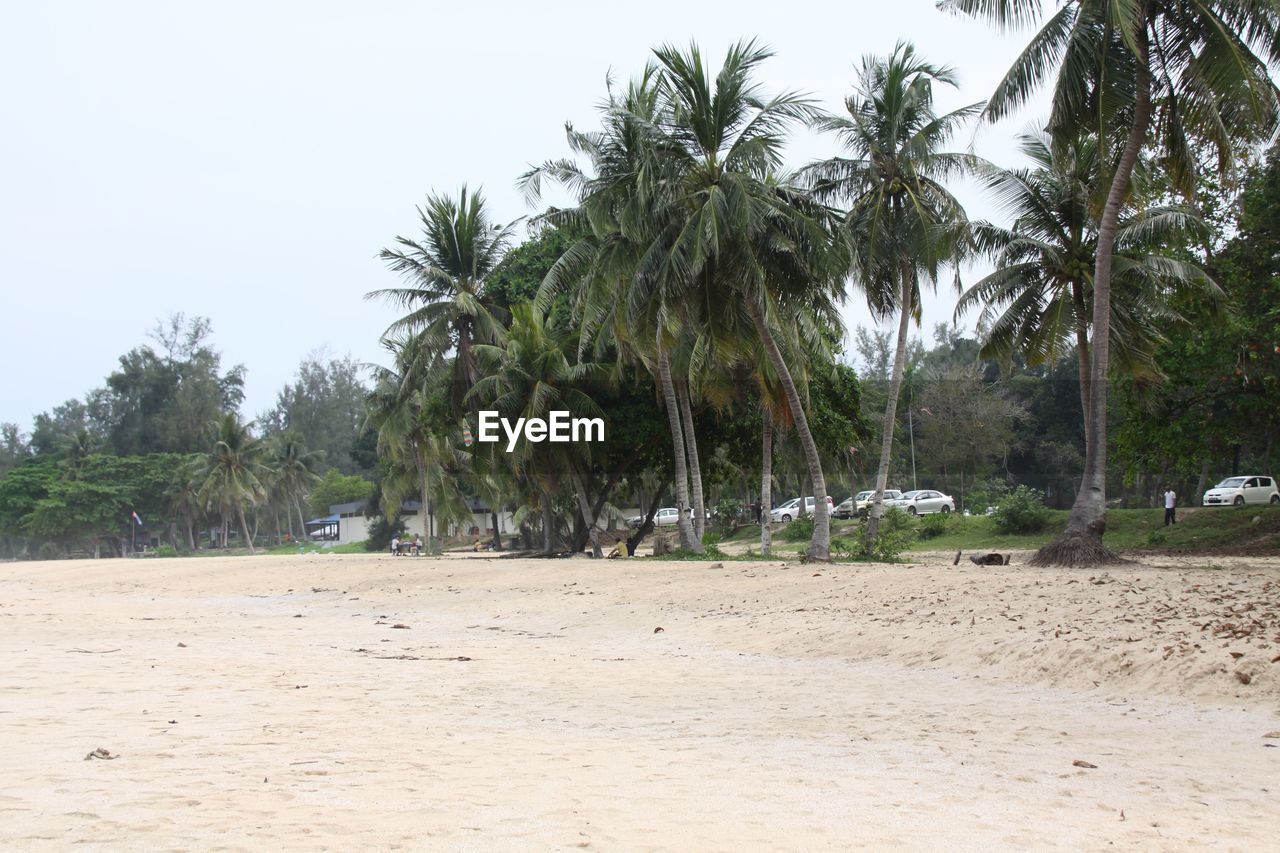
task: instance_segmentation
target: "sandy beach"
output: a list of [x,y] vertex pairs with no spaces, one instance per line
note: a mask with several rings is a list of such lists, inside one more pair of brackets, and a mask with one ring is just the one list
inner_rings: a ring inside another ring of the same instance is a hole
[[924,555],[895,566],[803,566],[794,562],[724,563],[309,555],[0,564],[0,846],[10,849],[125,849],[804,850],[899,846],[928,849],[1278,849],[1276,796],[1280,791],[1280,560],[1163,557],[1093,572],[1037,569],[951,565],[951,555]]

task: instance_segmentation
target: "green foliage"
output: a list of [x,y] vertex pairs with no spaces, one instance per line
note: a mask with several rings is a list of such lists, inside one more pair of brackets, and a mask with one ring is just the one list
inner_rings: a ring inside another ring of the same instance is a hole
[[178,551],[172,546],[168,544],[162,544],[150,550],[152,553],[159,557],[174,557],[178,555]]
[[867,544],[867,526],[859,527],[855,557],[880,562],[895,562],[901,553],[911,547],[916,539],[916,530],[911,517],[896,507],[891,507],[883,515],[878,533],[873,543]]
[[336,469],[330,469],[311,489],[308,499],[311,511],[316,516],[328,515],[330,506],[369,499],[373,495],[374,484],[358,475],[343,475]]
[[305,357],[299,366],[294,382],[287,384],[279,391],[275,407],[258,419],[265,437],[286,432],[295,433],[311,451],[323,454],[320,468],[337,467],[344,475],[367,471],[371,467],[363,464],[368,458],[357,460],[352,451],[360,435],[366,415],[365,399],[368,391],[361,378],[362,368],[350,356],[323,361],[319,352]]
[[1052,516],[1051,511],[1044,505],[1042,492],[1020,485],[997,501],[993,522],[998,532],[1015,534],[1040,532],[1047,527]]
[[784,525],[776,535],[779,540],[792,542],[807,541],[812,537],[815,525],[811,515],[806,515]]
[[706,530],[702,538],[702,543],[709,548],[717,546],[721,541],[721,534],[713,530]]
[[722,534],[733,530],[737,526],[745,521],[745,506],[740,499],[732,497],[723,497],[711,506],[711,521]]
[[925,540],[935,539],[948,533],[953,526],[951,521],[952,513],[935,513],[929,515],[919,516],[917,523],[917,532],[920,539]]
[[993,506],[1008,490],[1007,484],[1000,480],[987,480],[971,487],[965,498],[965,505],[973,514],[983,514],[988,507]]

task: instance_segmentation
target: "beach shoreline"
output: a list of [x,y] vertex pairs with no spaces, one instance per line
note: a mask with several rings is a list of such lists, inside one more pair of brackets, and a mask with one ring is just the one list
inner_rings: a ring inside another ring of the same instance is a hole
[[[105,848],[379,847],[493,849],[841,849],[850,845],[1189,848],[1209,841],[1230,850],[1273,844],[1272,807],[1280,762],[1280,682],[1280,560],[1145,557],[1131,565],[1087,570],[952,566],[949,554],[913,554],[901,565],[560,560],[307,554],[282,557],[76,561],[0,564],[0,650],[6,706],[0,713],[0,845],[46,850],[83,842]],[[116,758],[86,758],[100,747]]]

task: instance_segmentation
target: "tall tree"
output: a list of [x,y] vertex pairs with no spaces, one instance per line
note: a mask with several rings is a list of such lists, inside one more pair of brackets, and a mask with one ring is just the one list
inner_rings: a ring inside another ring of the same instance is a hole
[[[1280,6],[1270,0],[1077,0],[1060,5],[1036,34],[999,85],[984,111],[990,119],[1000,119],[1024,104],[1040,86],[1053,76],[1052,107],[1047,129],[1055,141],[1070,139],[1087,128],[1106,140],[1123,140],[1114,166],[1101,176],[1108,187],[1099,222],[1094,274],[1089,419],[1084,476],[1063,535],[1039,550],[1032,562],[1038,565],[1090,565],[1117,559],[1101,540],[1106,527],[1107,379],[1110,363],[1112,276],[1121,215],[1142,148],[1155,144],[1175,186],[1190,195],[1195,189],[1197,143],[1207,143],[1218,151],[1218,170],[1229,170],[1240,142],[1272,136],[1280,113],[1280,95],[1267,70],[1280,62]],[[943,0],[942,7],[988,19],[1001,27],[1021,27],[1039,22],[1044,10],[1039,0]]]
[[410,333],[422,339],[418,350],[436,367],[451,357],[452,379],[451,400],[460,411],[462,399],[479,375],[472,347],[477,343],[493,343],[501,333],[501,316],[485,294],[486,279],[502,261],[515,227],[494,223],[481,194],[462,187],[458,199],[432,193],[418,211],[422,229],[421,241],[397,236],[398,249],[383,249],[380,256],[392,270],[407,280],[409,286],[377,290],[366,294],[366,298],[386,299],[409,312],[389,326],[387,334]]
[[943,266],[956,260],[962,247],[967,220],[962,206],[941,182],[974,166],[973,157],[941,150],[964,122],[978,113],[978,104],[940,115],[934,109],[933,84],[957,85],[953,70],[924,61],[910,44],[899,43],[888,57],[866,56],[861,62],[856,89],[845,101],[847,115],[821,119],[817,126],[836,135],[848,154],[810,165],[806,171],[817,196],[848,204],[842,227],[852,249],[854,278],[864,291],[873,314],[881,318],[898,314],[899,325],[885,413],[875,499],[868,527],[869,541],[876,536],[882,511],[905,361],[910,320],[919,316],[921,279],[933,286]]
[[[957,316],[982,305],[978,326],[986,331],[982,357],[1007,359],[1019,351],[1030,365],[1053,364],[1073,346],[1079,367],[1082,407],[1087,417],[1090,393],[1090,333],[1093,270],[1096,262],[1097,214],[1101,204],[1098,179],[1100,148],[1096,135],[1081,136],[1056,146],[1044,132],[1024,132],[1019,148],[1034,164],[1032,169],[1005,169],[984,164],[979,170],[982,183],[996,197],[1013,223],[1008,229],[983,222],[973,225],[979,241],[995,258],[995,270],[963,293],[956,307]],[[1214,298],[1220,291],[1197,265],[1173,256],[1166,247],[1198,240],[1204,229],[1194,211],[1185,206],[1149,204],[1151,179],[1145,175],[1131,196],[1119,225],[1113,277],[1116,287],[1112,305],[1111,348],[1118,368],[1131,375],[1151,380],[1160,374],[1152,353],[1163,338],[1160,329],[1178,316],[1169,309],[1171,296]]]
[[212,447],[205,456],[197,475],[200,482],[200,498],[207,507],[216,508],[222,519],[222,540],[225,545],[230,523],[238,520],[243,539],[250,552],[254,553],[254,543],[247,524],[245,510],[266,500],[269,469],[263,459],[264,446],[252,433],[251,425],[243,423],[235,413],[226,413],[216,424]]

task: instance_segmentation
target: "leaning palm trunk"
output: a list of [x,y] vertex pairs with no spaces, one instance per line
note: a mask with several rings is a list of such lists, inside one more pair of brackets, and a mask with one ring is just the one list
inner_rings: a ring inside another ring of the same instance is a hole
[[1118,556],[1104,545],[1106,499],[1105,492],[1106,456],[1107,382],[1109,364],[1110,282],[1119,215],[1140,150],[1146,138],[1151,116],[1151,89],[1145,24],[1137,33],[1136,99],[1132,123],[1112,181],[1099,225],[1093,289],[1093,330],[1090,372],[1090,396],[1086,434],[1086,455],[1082,484],[1068,518],[1067,528],[1062,535],[1039,550],[1029,563],[1039,566],[1060,565],[1093,565],[1118,561]]
[[830,518],[826,500],[826,485],[816,444],[810,431],[797,388],[786,364],[769,329],[759,305],[751,300],[749,308],[756,330],[783,387],[794,421],[795,428],[803,449],[815,496],[814,529],[807,556],[813,560],[827,562],[830,558]]
[[604,556],[601,548],[595,514],[587,494],[583,478],[575,465],[570,464],[569,469],[580,511],[587,529],[592,548],[592,556],[597,559]]
[[1087,326],[1084,319],[1085,307],[1082,282],[1076,281],[1071,284],[1076,313],[1076,322],[1077,356],[1079,371],[1080,391],[1086,436],[1086,453],[1087,451],[1087,433],[1089,432],[1091,400],[1091,358]]
[[250,535],[245,517],[243,505],[239,504],[237,507],[237,513],[240,523],[240,528],[248,548],[251,554],[255,553],[253,539]]
[[896,410],[904,373],[907,339],[912,308],[913,279],[909,266],[904,264],[900,274],[902,279],[901,313],[888,399],[882,429],[882,448],[876,482],[876,489],[869,515],[867,534],[868,550],[875,540],[883,513],[883,496],[886,486],[896,419]]
[[705,520],[706,516],[698,449],[692,416],[692,404],[687,382],[682,380],[677,391],[682,420],[684,442],[688,458],[693,514],[692,522],[695,536],[701,543],[705,530]]
[[771,549],[771,531],[770,527],[771,497],[773,418],[767,403],[762,406],[762,471],[760,497],[761,552],[763,556],[769,556]]
[[702,554],[703,548],[700,539],[695,538],[687,511],[689,507],[688,482],[683,434],[677,398],[671,374],[670,363],[662,344],[660,330],[657,343],[659,380],[668,415],[668,420],[673,442],[675,489],[678,511],[677,526],[681,547]]
[[549,493],[544,490],[541,493],[543,537],[544,541],[544,554],[549,555],[553,553],[555,520],[554,511]]

